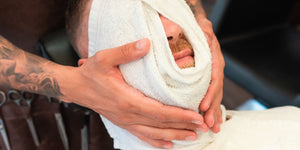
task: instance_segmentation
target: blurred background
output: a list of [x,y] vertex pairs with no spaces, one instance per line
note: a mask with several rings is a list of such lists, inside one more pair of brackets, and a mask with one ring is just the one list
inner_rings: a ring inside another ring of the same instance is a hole
[[266,0],[262,1],[256,0],[246,0],[242,1],[234,0],[203,0],[203,4],[209,18],[212,22],[214,31],[218,38],[226,61],[225,73],[226,77],[224,82],[224,97],[223,102],[228,108],[235,109],[247,109],[256,110],[285,105],[289,105],[300,106],[300,74],[298,70],[300,69],[300,2],[296,0]]

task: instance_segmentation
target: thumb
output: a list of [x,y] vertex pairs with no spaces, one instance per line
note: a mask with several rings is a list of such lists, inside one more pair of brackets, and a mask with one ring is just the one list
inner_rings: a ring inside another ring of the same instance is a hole
[[106,63],[110,66],[117,66],[121,64],[127,63],[138,59],[142,57],[148,53],[150,47],[150,43],[149,39],[145,38],[138,41],[133,42],[122,46],[106,50],[102,51],[102,53],[103,57],[108,58],[112,58],[110,59],[106,59],[107,61]]

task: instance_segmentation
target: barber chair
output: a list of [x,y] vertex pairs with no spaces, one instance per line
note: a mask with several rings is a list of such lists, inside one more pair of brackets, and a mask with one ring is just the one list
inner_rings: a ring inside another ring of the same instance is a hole
[[[241,1],[235,0],[218,0],[216,3],[210,18],[224,54],[226,66],[225,67],[225,75],[233,81],[247,90],[255,96],[258,101],[270,108],[278,106],[291,105],[300,107],[300,31],[295,29],[295,22],[292,24],[290,20],[292,15],[299,16],[299,1],[293,0],[245,0]],[[298,26],[300,21],[297,20]]]
[[77,65],[77,62],[79,58],[77,54],[75,52],[69,41],[66,33],[64,29],[62,29],[55,32],[49,34],[45,36],[40,39],[37,46],[37,50],[40,51],[43,57],[62,65],[75,66]]

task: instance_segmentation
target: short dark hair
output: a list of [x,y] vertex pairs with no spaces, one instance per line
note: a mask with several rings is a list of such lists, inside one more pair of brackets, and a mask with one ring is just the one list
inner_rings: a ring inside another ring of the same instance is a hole
[[66,20],[65,24],[66,32],[70,41],[70,42],[75,50],[78,52],[78,49],[76,45],[77,36],[78,30],[77,30],[81,24],[82,20],[82,16],[84,9],[85,11],[85,6],[88,1],[89,0],[68,0],[67,5],[65,16]]

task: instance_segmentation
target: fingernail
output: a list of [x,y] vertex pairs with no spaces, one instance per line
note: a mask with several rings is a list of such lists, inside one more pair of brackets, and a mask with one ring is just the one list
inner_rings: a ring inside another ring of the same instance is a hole
[[189,136],[185,138],[185,140],[190,141],[195,141],[196,139],[196,137],[194,136]]
[[193,121],[191,122],[198,125],[202,125],[202,122],[200,121]]
[[143,39],[139,41],[136,43],[136,48],[139,50],[143,50],[145,47],[147,43],[145,42],[147,42],[146,39]]

